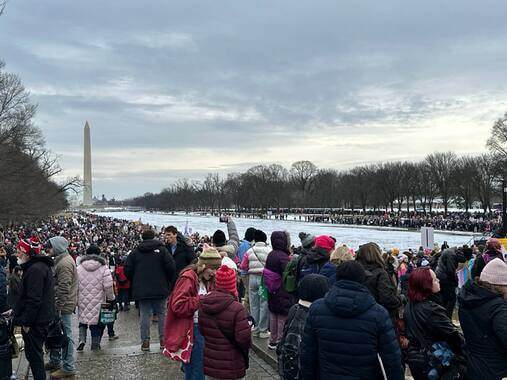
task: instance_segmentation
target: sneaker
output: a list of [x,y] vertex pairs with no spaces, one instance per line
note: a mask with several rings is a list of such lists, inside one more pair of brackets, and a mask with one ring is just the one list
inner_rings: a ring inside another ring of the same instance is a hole
[[276,350],[277,346],[277,343],[268,343],[268,349],[272,350]]
[[265,332],[261,332],[258,334],[259,338],[264,339],[269,338],[270,336],[270,332],[268,331],[263,331]]
[[161,338],[160,341],[160,349],[163,350],[165,349],[165,343],[164,338]]
[[56,365],[50,362],[47,362],[44,367],[46,371],[55,371],[61,368],[61,366],[60,365]]
[[113,341],[119,339],[119,336],[115,335],[111,336],[109,336],[109,341]]
[[80,341],[76,350],[78,352],[84,352],[85,342],[81,341]]
[[141,346],[141,350],[147,352],[145,351],[150,351],[150,340],[144,340]]
[[51,372],[50,377],[52,379],[61,379],[75,376],[76,372],[74,371],[67,371],[61,368],[53,372]]

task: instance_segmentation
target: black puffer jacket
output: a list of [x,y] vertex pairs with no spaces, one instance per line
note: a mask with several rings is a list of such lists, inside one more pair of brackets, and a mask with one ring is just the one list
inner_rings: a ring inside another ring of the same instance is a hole
[[124,268],[125,275],[131,280],[131,285],[133,289],[133,297],[135,300],[156,299],[162,299],[168,297],[175,272],[175,264],[172,256],[159,240],[149,239],[140,243],[138,247],[131,252],[127,258]]
[[475,282],[469,280],[461,290],[458,296],[459,308],[459,318],[466,342],[467,368],[468,378],[473,379],[496,380],[507,376],[507,304],[501,295],[493,292],[479,285]]
[[39,255],[32,258],[27,262],[21,265],[23,271],[21,296],[14,312],[14,324],[18,326],[26,326],[30,327],[43,325],[47,325],[55,318],[55,300],[53,276],[51,268],[54,264],[53,260],[47,256]]
[[301,344],[301,364],[302,378],[310,380],[319,379],[327,380],[336,379],[382,379],[377,353],[381,356],[388,379],[393,380],[398,380],[403,378],[400,349],[392,323],[385,309],[376,302],[366,287],[356,282],[341,280],[336,282],[324,298],[316,301],[311,305],[309,314],[306,321],[303,340]]

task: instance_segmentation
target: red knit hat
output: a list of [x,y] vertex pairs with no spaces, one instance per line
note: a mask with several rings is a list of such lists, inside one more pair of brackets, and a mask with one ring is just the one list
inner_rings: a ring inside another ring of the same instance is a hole
[[39,242],[37,241],[25,239],[20,239],[16,246],[16,249],[21,251],[28,255],[32,251],[33,254],[37,255],[41,253],[41,246]]
[[328,252],[330,252],[334,249],[335,245],[335,240],[330,237],[330,236],[325,235],[321,235],[315,238],[315,246],[318,247],[322,248]]
[[225,265],[223,265],[216,271],[215,278],[215,284],[217,289],[223,289],[228,291],[232,293],[237,296],[236,276],[236,272],[232,269]]

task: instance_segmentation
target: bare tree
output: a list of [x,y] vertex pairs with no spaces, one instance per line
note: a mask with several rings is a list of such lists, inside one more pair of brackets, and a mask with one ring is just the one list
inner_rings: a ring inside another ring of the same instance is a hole
[[457,165],[457,157],[455,153],[451,152],[440,152],[428,155],[425,160],[427,163],[431,171],[431,175],[441,197],[444,208],[444,214],[447,215],[449,204],[454,191],[455,177],[454,173]]

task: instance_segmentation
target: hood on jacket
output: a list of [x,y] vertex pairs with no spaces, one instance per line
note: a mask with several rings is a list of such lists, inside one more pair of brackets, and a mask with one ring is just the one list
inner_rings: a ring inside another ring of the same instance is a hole
[[317,247],[310,251],[310,252],[307,256],[307,263],[311,264],[316,263],[324,263],[328,261],[330,257],[329,253],[322,248]]
[[50,267],[54,266],[54,261],[51,257],[44,255],[40,254],[35,256],[34,256],[29,260],[23,264],[21,264],[21,268],[22,268],[24,272],[32,265],[38,262],[42,262],[44,263]]
[[290,244],[290,238],[287,231],[274,231],[271,236],[271,245],[274,251],[275,250],[280,250],[285,252],[289,252]]
[[456,247],[452,248],[448,248],[443,251],[439,260],[436,272],[437,275],[451,276],[455,276],[456,270],[458,266],[457,258],[456,253]]
[[460,305],[467,309],[472,309],[480,306],[489,301],[493,299],[498,298],[502,299],[501,295],[492,291],[481,286],[475,281],[468,281],[463,287],[458,294],[458,300]]
[[91,272],[95,271],[106,264],[106,263],[105,259],[99,256],[95,255],[84,255],[80,262],[80,266],[84,266],[83,267],[86,271]]
[[137,248],[140,252],[145,253],[149,253],[164,246],[164,244],[160,241],[156,239],[149,239],[141,242]]
[[324,298],[324,301],[329,308],[338,316],[346,318],[353,318],[358,316],[375,305],[376,301],[366,287],[356,282],[347,280],[338,280],[331,288]]
[[220,289],[216,289],[201,298],[200,305],[200,309],[205,313],[214,315],[218,314],[226,309],[229,305],[233,303],[235,299],[234,295],[226,290]]
[[69,244],[68,240],[61,236],[56,236],[49,239],[49,241],[53,249],[53,253],[56,257],[57,256],[68,251]]

